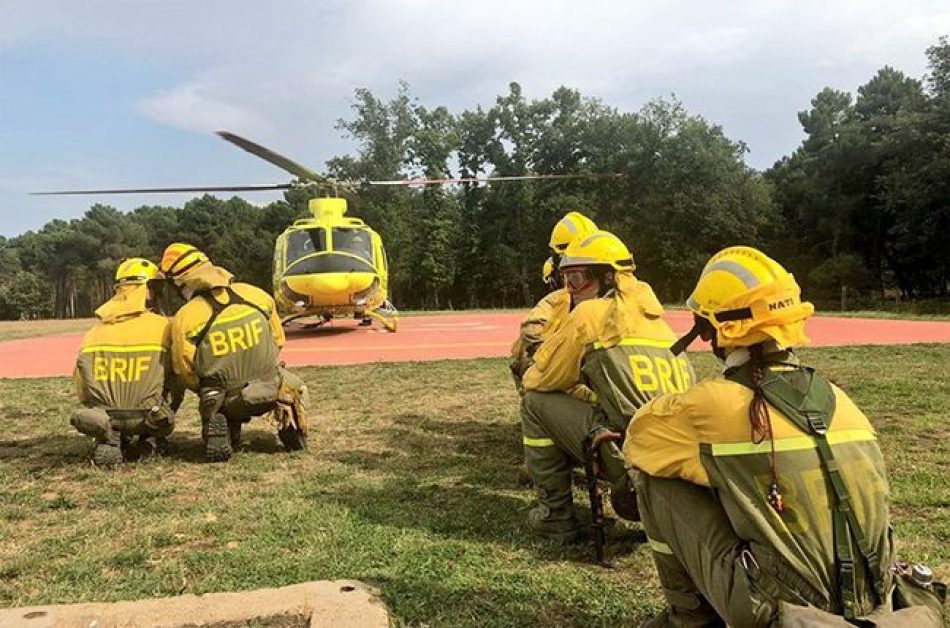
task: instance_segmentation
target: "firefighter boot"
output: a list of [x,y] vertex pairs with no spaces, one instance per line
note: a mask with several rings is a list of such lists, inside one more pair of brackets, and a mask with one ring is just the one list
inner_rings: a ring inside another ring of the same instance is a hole
[[140,436],[134,444],[129,449],[129,453],[131,458],[140,462],[159,456],[166,455],[170,446],[167,437],[153,436]]
[[120,436],[114,432],[105,441],[97,441],[93,457],[93,461],[96,466],[107,467],[123,463],[123,457],[121,449],[121,441]]
[[586,530],[584,526],[575,515],[573,507],[553,511],[544,504],[540,504],[529,511],[527,521],[529,527],[543,537],[565,544],[579,540]]
[[206,459],[210,462],[223,462],[229,460],[233,452],[231,444],[228,422],[224,414],[220,413],[216,413],[208,419],[204,430],[205,436]]
[[231,448],[235,452],[239,450],[241,442],[242,429],[244,421],[240,419],[233,420],[228,420],[228,428]]

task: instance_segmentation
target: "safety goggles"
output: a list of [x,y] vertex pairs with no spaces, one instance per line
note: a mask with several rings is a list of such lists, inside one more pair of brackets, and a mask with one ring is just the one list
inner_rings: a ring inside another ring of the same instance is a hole
[[590,285],[593,279],[592,275],[588,269],[584,267],[573,267],[560,270],[560,275],[564,286],[571,292],[577,292],[583,290]]

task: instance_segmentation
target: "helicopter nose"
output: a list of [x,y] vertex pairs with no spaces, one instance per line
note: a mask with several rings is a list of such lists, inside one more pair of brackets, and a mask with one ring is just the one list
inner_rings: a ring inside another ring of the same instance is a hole
[[376,277],[371,273],[350,273],[323,273],[288,277],[284,279],[285,284],[295,292],[308,296],[311,304],[317,305],[340,306],[349,304],[352,295],[368,288]]
[[327,273],[313,276],[309,282],[314,293],[328,295],[334,295],[347,292],[349,288],[350,282],[347,276],[342,273]]

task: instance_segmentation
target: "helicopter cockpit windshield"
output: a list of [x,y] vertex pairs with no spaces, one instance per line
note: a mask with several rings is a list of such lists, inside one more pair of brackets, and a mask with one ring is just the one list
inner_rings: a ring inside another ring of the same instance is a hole
[[289,234],[287,240],[287,252],[286,257],[288,265],[305,256],[315,253],[326,251],[326,234],[324,228],[313,228],[309,229],[302,229]]
[[344,228],[334,227],[332,230],[332,243],[334,251],[344,252],[353,254],[366,260],[371,263],[373,262],[373,254],[371,238],[365,230],[357,228]]

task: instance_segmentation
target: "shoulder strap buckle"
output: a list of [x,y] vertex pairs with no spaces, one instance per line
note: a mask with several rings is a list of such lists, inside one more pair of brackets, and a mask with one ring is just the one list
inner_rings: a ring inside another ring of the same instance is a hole
[[828,427],[821,415],[814,413],[803,413],[809,427],[812,432],[820,436],[824,436],[828,432]]

